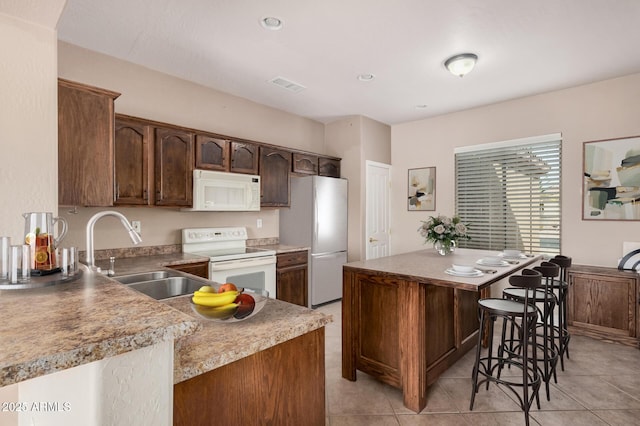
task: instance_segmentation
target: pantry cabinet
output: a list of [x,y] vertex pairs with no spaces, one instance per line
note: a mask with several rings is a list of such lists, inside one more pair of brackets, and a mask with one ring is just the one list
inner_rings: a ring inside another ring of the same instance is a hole
[[595,338],[615,341],[636,346],[638,341],[638,286],[639,276],[637,272],[631,271],[621,271],[615,268],[574,265],[568,270],[569,289],[568,322],[572,333],[588,335]]
[[237,173],[254,174],[254,175],[258,174],[259,162],[259,149],[257,144],[237,141],[231,141],[231,154],[230,171]]
[[286,253],[277,254],[276,274],[276,285],[277,299],[303,306],[308,306],[308,250],[303,250]]
[[230,150],[230,140],[204,134],[197,134],[195,142],[195,168],[199,169],[219,171],[229,171],[230,158],[229,156]]
[[290,180],[291,158],[291,152],[275,148],[264,146],[260,146],[260,163],[259,167],[261,179],[261,206],[268,207],[284,207],[290,205]]
[[114,202],[113,152],[114,130],[114,100],[121,94],[110,91],[61,79],[58,79],[58,200],[60,205],[87,206],[112,206]]
[[115,186],[115,205],[149,205],[149,144],[151,127],[143,121],[116,116],[115,123],[115,133],[114,152],[115,162],[114,166]]
[[155,128],[155,166],[154,170],[155,178],[155,204],[165,206],[192,206],[194,156],[193,151],[193,133],[173,128]]

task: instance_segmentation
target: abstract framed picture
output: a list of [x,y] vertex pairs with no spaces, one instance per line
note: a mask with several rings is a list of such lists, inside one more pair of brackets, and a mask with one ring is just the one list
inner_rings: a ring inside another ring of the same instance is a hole
[[408,169],[408,202],[407,206],[409,211],[431,211],[435,210],[436,202],[436,167],[426,167],[424,168]]
[[640,136],[583,142],[583,220],[640,220]]

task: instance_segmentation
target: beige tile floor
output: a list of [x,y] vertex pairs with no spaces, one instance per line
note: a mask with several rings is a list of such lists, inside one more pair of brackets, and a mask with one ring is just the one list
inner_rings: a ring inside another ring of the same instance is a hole
[[[474,351],[470,352],[443,374],[429,390],[427,406],[419,415],[403,407],[401,391],[381,383],[361,372],[357,372],[357,379],[354,383],[341,377],[341,302],[336,302],[317,309],[332,315],[335,321],[326,327],[326,377],[327,425],[336,426],[394,426],[433,425],[437,426],[456,425],[524,425],[524,417],[519,407],[510,396],[497,386],[491,386],[488,392],[482,388],[476,397],[474,411],[469,410],[471,383],[470,377],[473,363]],[[541,394],[541,409],[534,408],[531,414],[531,425],[574,425],[578,426],[599,425],[640,425],[640,349],[598,341],[584,336],[573,336],[570,345],[571,360],[565,360],[565,372],[558,370],[558,384],[552,384],[550,402]]]

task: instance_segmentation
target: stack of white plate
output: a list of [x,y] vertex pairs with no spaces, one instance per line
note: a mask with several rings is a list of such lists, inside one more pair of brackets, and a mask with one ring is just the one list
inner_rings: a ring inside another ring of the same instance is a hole
[[448,274],[461,277],[478,277],[483,275],[482,271],[478,270],[472,265],[453,264],[452,266],[444,271]]
[[503,250],[503,252],[499,255],[506,259],[519,259],[526,258],[526,256],[519,250]]
[[507,266],[510,264],[501,258],[502,257],[496,256],[490,256],[479,259],[476,263],[480,265],[496,267],[502,267]]

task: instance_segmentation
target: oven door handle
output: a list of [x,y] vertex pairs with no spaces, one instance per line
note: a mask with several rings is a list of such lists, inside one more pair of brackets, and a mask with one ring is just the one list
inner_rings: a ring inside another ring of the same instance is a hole
[[215,262],[210,262],[210,271],[216,271],[231,270],[236,269],[250,267],[266,265],[275,264],[276,260],[275,256],[271,256],[273,257],[268,257],[256,259],[248,259],[234,260]]

